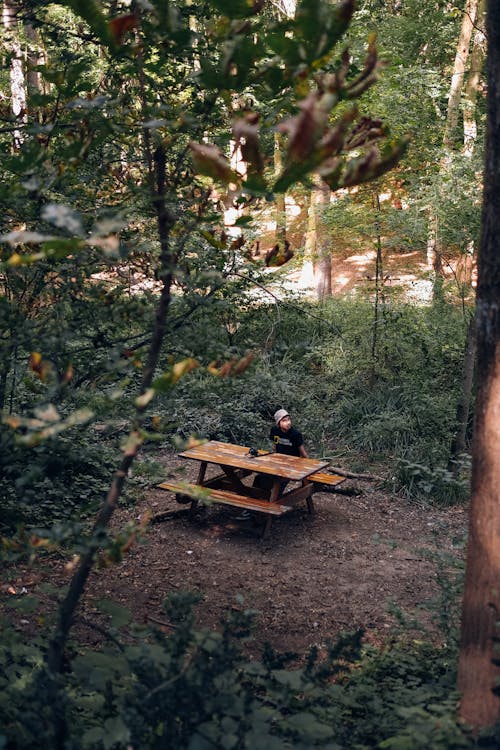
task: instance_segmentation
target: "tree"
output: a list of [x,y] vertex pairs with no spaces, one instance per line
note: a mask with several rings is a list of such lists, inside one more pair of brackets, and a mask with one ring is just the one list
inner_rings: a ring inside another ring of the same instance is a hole
[[477,135],[476,107],[479,88],[486,49],[486,42],[484,28],[485,6],[485,0],[479,0],[476,19],[476,25],[470,59],[470,68],[464,95],[464,109],[463,113],[464,129],[464,153],[468,155],[472,154],[475,146]]
[[[156,290],[155,309],[149,335],[137,347],[141,373],[131,373],[137,389],[129,434],[108,491],[60,609],[59,617],[47,655],[48,673],[53,676],[62,670],[65,646],[76,609],[118,503],[129,470],[147,436],[146,420],[153,398],[199,364],[189,355],[178,361],[161,351],[169,328],[174,284],[184,291],[182,303],[205,304],[218,293],[240,260],[240,245],[229,241],[215,205],[214,182],[245,208],[258,198],[286,192],[288,187],[317,173],[332,190],[377,178],[395,164],[406,148],[406,139],[389,139],[366,118],[359,119],[355,100],[376,81],[379,65],[373,39],[363,65],[353,75],[347,51],[336,66],[332,58],[337,44],[346,32],[356,4],[349,0],[334,5],[316,0],[301,0],[296,17],[266,30],[260,15],[261,3],[238,2],[229,10],[226,0],[216,0],[195,9],[190,2],[179,2],[166,11],[162,1],[116,16],[114,2],[108,7],[69,1],[62,4],[74,10],[86,27],[71,18],[46,25],[53,36],[53,62],[41,67],[45,80],[53,86],[45,115],[50,127],[26,129],[26,147],[14,165],[12,182],[30,195],[29,230],[14,228],[2,238],[16,252],[4,256],[6,269],[45,268],[41,278],[58,288],[63,271],[72,284],[77,277],[69,270],[83,266],[84,286],[93,284],[97,259],[107,258],[108,271],[134,256],[122,238],[136,241],[144,232],[153,238]],[[282,100],[279,128],[288,137],[281,173],[268,176],[262,147],[259,111],[232,105],[250,90]],[[44,412],[53,422],[50,435],[91,416],[78,410],[63,420],[52,402]],[[15,429],[26,429],[32,446],[43,440],[46,433],[14,414],[6,421]],[[236,173],[226,155],[230,140],[246,164],[245,175]],[[58,373],[53,391],[43,395],[54,400],[71,376],[71,369],[51,368]],[[44,14],[55,12],[44,4],[34,9],[27,3],[24,12],[43,27]],[[45,356],[32,350],[33,369],[42,370]],[[270,264],[279,266],[288,259],[279,247]],[[72,347],[65,341],[62,353],[54,346],[54,354],[63,361]],[[64,40],[65,23],[72,26],[74,45]],[[335,119],[335,107],[345,99],[345,108]],[[245,357],[238,365],[239,373],[251,360]],[[291,89],[298,91],[290,107]],[[221,23],[212,24],[213,13]],[[125,222],[120,211],[129,213]],[[193,23],[194,10],[200,17]]]
[[457,139],[457,134],[458,122],[460,111],[460,105],[467,61],[469,54],[470,44],[478,7],[478,0],[466,0],[456,51],[454,64],[452,72],[448,100],[448,106],[443,141],[446,149],[452,148]]
[[500,717],[500,502],[500,338],[500,257],[498,253],[498,238],[500,231],[500,9],[497,3],[489,0],[487,4],[486,26],[488,42],[487,67],[488,107],[481,238],[478,261],[477,311],[477,393],[475,418],[469,534],[464,595],[458,684],[462,694],[460,715],[476,729],[491,725]]
[[18,8],[15,3],[10,0],[4,0],[2,12],[3,24],[9,37],[8,42],[10,57],[10,83],[11,105],[13,119],[19,127],[13,128],[13,146],[17,151],[22,141],[21,127],[27,122],[26,91],[26,80],[19,34]]

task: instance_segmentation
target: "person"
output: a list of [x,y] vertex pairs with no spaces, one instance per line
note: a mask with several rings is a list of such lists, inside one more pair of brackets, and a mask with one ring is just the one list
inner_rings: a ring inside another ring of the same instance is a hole
[[[273,453],[274,452],[292,456],[308,458],[308,454],[305,448],[302,433],[292,426],[292,421],[288,412],[283,408],[277,410],[274,415],[275,425],[271,426],[270,437],[274,445]],[[273,483],[273,477],[268,474],[257,474],[253,482],[253,486],[268,492],[272,489]],[[251,512],[244,510],[237,516],[236,520],[249,520],[254,516]],[[280,490],[280,497],[282,495],[289,481],[285,480],[281,483]]]
[[276,411],[274,415],[275,425],[271,428],[270,437],[274,444],[274,448],[275,452],[293,456],[308,458],[301,432],[292,426],[292,421],[288,412],[283,408]]

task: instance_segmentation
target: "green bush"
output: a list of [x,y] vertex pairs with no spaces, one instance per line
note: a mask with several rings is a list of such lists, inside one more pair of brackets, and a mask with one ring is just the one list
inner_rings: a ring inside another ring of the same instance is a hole
[[[129,746],[148,750],[221,750],[241,750],[259,747],[279,750],[318,747],[342,750],[368,750],[379,748],[418,750],[453,750],[475,746],[456,719],[455,653],[422,642],[395,643],[381,650],[361,648],[361,633],[342,636],[321,660],[314,648],[297,663],[295,654],[279,654],[265,646],[260,660],[247,661],[241,648],[251,632],[253,613],[234,612],[217,632],[196,630],[192,610],[196,596],[178,593],[165,604],[172,630],[168,635],[133,624],[126,610],[108,601],[101,606],[110,618],[109,641],[93,652],[73,642],[63,674],[56,681],[44,670],[42,641],[27,642],[7,628],[0,649],[0,747],[19,750],[64,747],[74,750],[124,750]],[[494,748],[492,735],[484,746]]]
[[15,442],[11,433],[0,427],[0,462],[2,506],[0,513],[0,525],[5,531],[21,524],[32,526],[48,526],[84,516],[95,511],[108,487],[114,466],[114,452],[104,445],[96,445],[91,436],[77,433],[46,442],[34,447],[28,447]]
[[[237,378],[215,378],[201,368],[179,382],[172,394],[163,396],[156,406],[162,418],[166,438],[196,436],[266,447],[274,409],[285,405],[303,433],[312,455],[340,456],[347,467],[385,466],[405,494],[448,503],[464,499],[465,481],[449,481],[445,471],[439,468],[447,464],[460,386],[464,335],[463,316],[451,306],[439,310],[392,303],[387,305],[381,320],[377,349],[373,354],[373,309],[367,303],[351,300],[331,300],[320,307],[310,303],[253,306],[232,309],[233,323],[238,322],[226,355],[237,357],[252,349],[257,353],[253,366]],[[204,336],[191,336],[189,354],[206,363],[206,332],[210,330],[210,340],[223,347],[227,333],[220,318],[206,311]],[[420,480],[404,465],[421,466]],[[466,465],[461,475],[467,477]]]

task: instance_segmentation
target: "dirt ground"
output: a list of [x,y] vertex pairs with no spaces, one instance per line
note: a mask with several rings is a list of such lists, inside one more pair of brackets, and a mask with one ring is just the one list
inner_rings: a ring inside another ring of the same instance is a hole
[[[391,602],[428,625],[430,621],[428,602],[438,594],[436,550],[459,556],[465,531],[466,513],[462,508],[435,510],[412,504],[377,488],[377,482],[347,479],[340,487],[358,489],[361,494],[353,496],[317,492],[314,497],[315,514],[309,515],[305,506],[275,519],[268,539],[261,539],[259,516],[250,521],[239,521],[237,509],[213,505],[190,520],[187,506],[179,505],[172,494],[151,486],[138,506],[119,509],[112,524],[116,529],[130,521],[136,521],[147,512],[168,514],[165,520],[150,524],[141,542],[134,545],[119,564],[90,574],[82,612],[87,620],[96,619],[96,602],[105,597],[129,608],[139,622],[166,623],[168,618],[161,604],[169,592],[190,589],[202,592],[203,598],[196,610],[198,625],[216,630],[228,609],[254,609],[259,612],[256,631],[247,648],[255,657],[265,640],[279,650],[303,653],[313,644],[321,649],[341,631],[364,628],[366,641],[377,643],[386,638],[395,622],[387,608]],[[197,464],[168,454],[162,458],[166,474],[194,480]],[[29,577],[19,570],[10,585],[25,588],[25,593],[39,595],[48,574]],[[61,560],[49,575],[63,586],[71,576]],[[19,627],[32,634],[36,628],[35,616],[23,615]],[[100,634],[86,628],[85,641],[98,643]]]

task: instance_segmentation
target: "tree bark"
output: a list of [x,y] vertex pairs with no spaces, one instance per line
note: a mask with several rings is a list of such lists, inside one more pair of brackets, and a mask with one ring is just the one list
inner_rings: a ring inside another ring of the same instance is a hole
[[473,449],[471,505],[469,523],[469,538],[463,607],[458,683],[462,695],[460,716],[476,730],[494,724],[500,716],[500,635],[499,631],[500,611],[500,318],[500,256],[498,252],[498,238],[500,234],[500,5],[492,0],[488,0],[486,25],[488,42],[487,71],[488,94],[486,151],[482,219],[482,232],[478,263],[477,312],[477,357],[478,387]]
[[457,139],[457,132],[460,109],[461,95],[471,39],[472,33],[477,12],[478,0],[466,0],[462,24],[457,45],[455,58],[450,87],[448,101],[447,114],[443,141],[446,148],[452,149],[454,144]]
[[[287,223],[286,214],[286,197],[284,193],[280,193],[275,195],[275,215],[276,219],[275,240],[275,244],[279,244],[285,248]],[[283,166],[282,161],[282,138],[280,133],[274,133],[274,170],[276,176],[281,174]]]
[[480,0],[477,12],[476,27],[473,39],[468,78],[464,94],[463,122],[464,136],[464,154],[470,157],[473,153],[477,135],[476,110],[476,105],[480,79],[486,53],[486,40],[484,27],[485,19],[485,12],[486,0]]
[[[443,135],[443,155],[440,161],[440,176],[446,173],[451,160],[451,152],[458,143],[458,124],[462,91],[466,65],[469,54],[469,49],[479,0],[466,0],[459,37],[457,43],[456,51],[449,90],[447,112]],[[441,295],[443,278],[442,255],[439,233],[439,224],[435,207],[432,203],[429,208],[429,228],[427,246],[427,262],[434,275],[434,286],[433,295],[436,302]],[[439,194],[434,200],[440,201]]]
[[44,56],[40,49],[40,40],[37,31],[29,22],[24,25],[25,36],[28,40],[27,61],[28,65],[27,76],[27,83],[28,97],[30,93],[43,93],[43,83],[41,75],[35,68],[43,63]]
[[[25,125],[27,121],[26,94],[26,85],[24,69],[24,64],[21,47],[18,36],[18,25],[17,13],[15,4],[10,0],[4,0],[3,5],[2,18],[4,26],[10,38],[10,53],[11,51],[10,72],[11,107],[14,118],[21,125]],[[23,140],[23,133],[21,129],[15,128],[13,136],[13,144],[14,150],[18,150]]]
[[461,393],[456,412],[456,430],[451,444],[449,461],[447,469],[457,478],[460,470],[459,456],[466,452],[466,435],[469,415],[476,356],[476,321],[474,316],[469,322],[464,353],[463,367],[462,388]]
[[315,218],[315,230],[316,244],[315,251],[313,255],[314,278],[317,296],[320,301],[332,295],[332,285],[331,280],[332,268],[331,251],[329,243],[329,234],[326,229],[319,220],[323,209],[328,203],[330,194],[330,190],[325,183],[321,183],[317,188],[312,197],[312,203],[314,204]]

